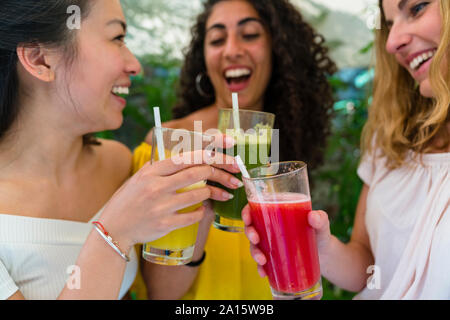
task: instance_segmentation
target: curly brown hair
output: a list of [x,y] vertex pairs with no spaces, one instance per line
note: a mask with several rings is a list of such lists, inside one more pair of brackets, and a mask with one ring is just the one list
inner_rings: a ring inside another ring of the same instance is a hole
[[[276,117],[275,127],[280,129],[280,160],[303,160],[312,168],[316,167],[323,162],[323,155],[327,137],[330,133],[333,99],[331,88],[326,77],[336,72],[336,65],[328,56],[328,50],[324,45],[325,40],[307,23],[303,19],[299,11],[287,0],[247,0],[255,8],[272,38],[273,64],[272,75],[264,96],[264,111],[274,113]],[[216,98],[211,82],[207,78],[202,85],[203,91],[210,93],[207,97],[200,95],[196,88],[196,77],[202,73],[206,73],[204,47],[206,23],[216,3],[227,0],[207,0],[204,4],[204,11],[197,17],[197,21],[191,30],[192,36],[191,42],[185,53],[185,62],[181,72],[178,90],[178,103],[173,110],[174,117],[178,119],[184,117],[193,112],[213,104]]]

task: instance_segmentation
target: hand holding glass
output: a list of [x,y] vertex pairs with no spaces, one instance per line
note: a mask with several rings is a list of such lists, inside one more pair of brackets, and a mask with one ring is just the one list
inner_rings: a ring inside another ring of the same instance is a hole
[[[253,168],[263,164],[267,164],[269,160],[271,145],[271,133],[274,125],[275,115],[270,113],[247,110],[239,110],[239,129],[235,128],[232,109],[220,109],[219,114],[218,129],[223,133],[233,137],[236,141],[236,145],[232,148],[223,151],[223,153],[234,157],[239,155],[244,162],[247,168]],[[247,203],[247,199],[244,188],[236,190],[226,190],[230,193],[233,194],[234,198],[226,202],[213,201],[213,206],[216,215],[214,225],[218,229],[230,232],[243,232],[244,226],[241,217],[241,212],[243,208]],[[240,179],[242,178],[240,173],[235,176]]]
[[319,263],[315,232],[308,222],[308,213],[312,210],[306,164],[299,162],[284,162],[256,168],[249,170],[250,178],[243,178],[249,204],[252,223],[260,238],[259,248],[267,258],[267,262],[264,266],[264,270],[268,277],[274,299],[291,299],[295,300],[320,299],[322,295],[322,289]]
[[[144,244],[143,249],[143,257],[148,261],[159,264],[168,265],[182,265],[190,262],[194,251],[198,228],[198,223],[176,230],[157,240]],[[201,164],[204,159],[191,159],[191,155],[187,160],[183,155],[192,154],[191,152],[205,150],[214,142],[215,137],[185,130],[180,130],[164,128],[154,128],[160,131],[166,159],[172,158],[174,162],[186,163],[186,161],[193,161],[197,164]],[[151,163],[154,163],[160,160],[157,144],[156,134],[153,134],[152,140]],[[205,187],[206,181],[200,181],[190,186],[177,190],[177,194]],[[199,203],[177,211],[181,214],[195,211],[201,207],[203,203]],[[219,175],[221,171],[216,169],[216,174]],[[197,152],[196,154],[202,154]]]

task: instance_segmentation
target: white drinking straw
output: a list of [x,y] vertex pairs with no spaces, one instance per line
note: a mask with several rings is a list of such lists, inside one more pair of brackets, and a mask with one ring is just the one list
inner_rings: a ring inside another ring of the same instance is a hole
[[238,154],[235,158],[241,172],[244,178],[245,177],[246,179],[250,179],[250,176],[246,168],[246,167],[241,158]]
[[159,157],[159,161],[161,161],[165,160],[165,150],[162,133],[162,127],[161,122],[160,111],[159,107],[154,107],[154,111],[155,129],[156,138]]
[[238,154],[235,158],[243,177],[249,180],[246,184],[246,188],[249,188],[251,194],[257,199],[261,202],[262,202],[264,198],[258,188],[250,181],[250,176],[248,172],[244,163],[239,155]]
[[234,122],[234,126],[235,130],[239,131],[240,129],[240,125],[239,110],[238,93],[232,93],[233,114]]

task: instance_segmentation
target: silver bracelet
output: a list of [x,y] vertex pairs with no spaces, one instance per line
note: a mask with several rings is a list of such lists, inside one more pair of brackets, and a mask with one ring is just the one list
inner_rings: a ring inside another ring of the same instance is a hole
[[130,260],[128,256],[120,250],[120,249],[117,242],[113,241],[114,240],[110,237],[112,236],[107,235],[95,224],[94,223],[94,228],[111,247],[127,262],[131,261]]

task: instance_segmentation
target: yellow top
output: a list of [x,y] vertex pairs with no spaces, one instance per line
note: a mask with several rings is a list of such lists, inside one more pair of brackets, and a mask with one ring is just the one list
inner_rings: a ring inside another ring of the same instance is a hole
[[[206,259],[199,268],[199,272],[193,285],[188,292],[183,298],[183,300],[271,300],[272,297],[267,278],[261,278],[257,271],[257,266],[250,254],[249,243],[244,233],[230,233],[211,227],[207,242],[205,247],[206,255]],[[143,142],[140,146],[135,149],[133,157],[133,173],[139,170],[146,162],[150,161],[151,153],[151,146]],[[132,293],[139,299],[146,299],[146,295],[141,294],[145,291],[145,286],[139,273],[138,276],[132,288]]]
[[259,276],[256,263],[250,255],[249,242],[243,233],[232,233],[219,230],[211,226],[207,242],[205,246],[206,258],[200,268],[196,279],[193,285],[188,292],[183,298],[183,300],[271,300],[272,297],[267,278],[264,279]]

